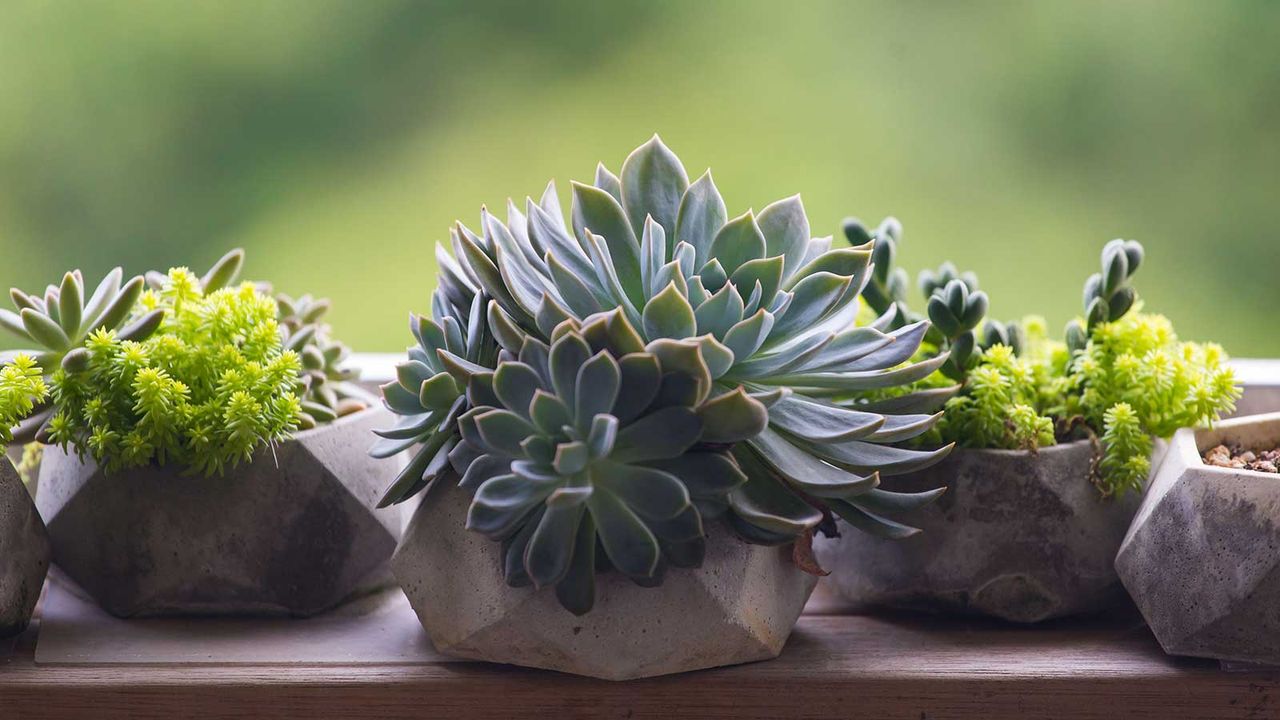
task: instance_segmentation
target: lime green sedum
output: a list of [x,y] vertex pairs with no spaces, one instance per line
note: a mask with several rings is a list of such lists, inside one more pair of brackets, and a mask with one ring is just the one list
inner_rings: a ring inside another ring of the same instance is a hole
[[298,354],[282,349],[275,302],[248,283],[206,292],[200,279],[184,268],[171,269],[160,288],[145,291],[133,313],[144,316],[161,310],[163,318],[156,330],[144,340],[127,340],[108,328],[94,331],[85,343],[81,359],[68,368],[66,363],[52,375],[53,413],[43,439],[87,454],[110,471],[152,463],[177,463],[209,475],[251,458],[255,450],[283,439],[297,426],[302,409],[294,388],[301,366]]

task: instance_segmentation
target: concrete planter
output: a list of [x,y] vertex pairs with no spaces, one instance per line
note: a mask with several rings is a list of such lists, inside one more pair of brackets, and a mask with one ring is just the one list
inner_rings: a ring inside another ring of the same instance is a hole
[[1242,397],[1237,401],[1237,407],[1233,417],[1239,417],[1280,411],[1280,360],[1252,359],[1239,359],[1232,362],[1243,391]]
[[902,541],[881,540],[841,525],[842,537],[815,542],[818,561],[833,574],[828,579],[845,598],[860,607],[887,607],[943,613],[986,615],[1022,624],[1103,610],[1124,596],[1111,563],[1140,500],[1132,493],[1119,500],[1103,500],[1088,478],[1094,449],[1088,440],[1030,451],[957,450],[940,464],[911,475],[884,478],[884,488],[914,492],[948,485],[948,490],[935,504],[913,514],[908,522],[924,532]]
[[790,548],[770,548],[745,544],[717,525],[710,527],[706,560],[700,569],[671,569],[661,587],[641,588],[616,572],[597,576],[595,609],[582,617],[575,616],[559,606],[552,589],[510,588],[500,573],[499,545],[463,528],[470,495],[450,482],[438,483],[417,511],[392,562],[393,571],[438,651],[458,657],[541,668],[613,680],[625,680],[774,658],[780,653],[817,580],[793,564]]
[[22,631],[28,624],[41,592],[50,561],[50,543],[45,527],[28,492],[8,458],[0,458],[0,637],[9,637]]
[[358,590],[387,581],[387,562],[401,533],[397,513],[373,509],[397,467],[367,456],[371,428],[387,425],[384,409],[365,410],[313,430],[305,431],[220,476],[185,475],[176,467],[150,466],[109,474],[53,447],[47,448],[41,467],[37,505],[47,522],[55,563],[112,614],[123,617],[180,614],[278,614],[307,616],[328,609]]
[[1280,446],[1280,412],[1220,422],[1213,430],[1180,430],[1175,436],[1164,464],[1160,467],[1115,561],[1118,574],[1167,653],[1280,665],[1280,475],[1210,466],[1201,461],[1201,452],[1223,443],[1261,449]]

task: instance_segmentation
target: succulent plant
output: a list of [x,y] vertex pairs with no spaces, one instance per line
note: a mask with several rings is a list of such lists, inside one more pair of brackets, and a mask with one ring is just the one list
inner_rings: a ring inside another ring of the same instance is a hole
[[283,293],[277,293],[275,297],[279,311],[278,318],[284,347],[299,354],[302,366],[301,381],[302,416],[299,425],[304,429],[366,408],[371,397],[354,383],[359,374],[357,369],[344,365],[351,352],[346,345],[332,338],[330,327],[322,320],[330,305],[327,299],[316,299],[308,294],[295,299]]
[[[416,446],[412,458],[397,476],[380,501],[379,508],[406,500],[452,471],[449,455],[459,441],[458,418],[472,407],[467,394],[467,386],[456,378],[457,367],[492,369],[496,364],[500,350],[484,319],[487,298],[464,278],[451,260],[443,260],[440,286],[433,295],[432,317],[410,314],[410,331],[417,343],[408,349],[408,360],[397,365],[397,380],[381,386],[384,405],[400,417],[394,427],[374,432],[382,438],[369,450],[372,457],[387,458]],[[457,292],[451,301],[450,290]]]
[[907,296],[910,283],[907,271],[895,265],[898,246],[901,242],[903,227],[895,217],[886,218],[872,231],[859,218],[849,217],[842,222],[842,232],[852,247],[872,247],[872,271],[861,292],[862,299],[879,317],[874,326],[883,330],[897,329],[920,320],[924,317],[911,311],[907,302]]
[[[162,321],[164,311],[159,309],[139,315],[131,314],[143,291],[143,277],[135,277],[122,284],[123,272],[117,267],[108,273],[87,298],[82,274],[78,269],[65,273],[59,286],[49,285],[43,295],[28,294],[16,288],[11,289],[10,295],[18,313],[0,308],[0,325],[24,342],[35,343],[35,348],[0,353],[0,364],[9,365],[19,355],[29,356],[48,376],[59,366],[68,369],[83,367],[87,357],[84,347],[86,339],[99,330],[112,331],[122,340],[141,341],[154,332]],[[19,442],[30,441],[52,416],[52,409],[46,404],[39,405],[13,432],[13,440]]]
[[1136,293],[1130,284],[1130,280],[1141,264],[1144,254],[1142,245],[1136,241],[1116,239],[1106,243],[1102,252],[1102,272],[1091,275],[1085,283],[1084,292],[1085,320],[1072,320],[1067,329],[1067,344],[1074,353],[1083,350],[1088,338],[1101,323],[1118,321],[1135,305]]
[[[343,365],[351,353],[346,345],[332,338],[330,327],[321,320],[330,307],[328,299],[317,299],[308,294],[295,299],[283,293],[275,293],[270,282],[251,281],[256,290],[265,295],[274,295],[278,310],[277,320],[284,349],[298,353],[302,367],[296,390],[304,409],[299,417],[299,429],[306,429],[365,408],[374,399],[352,382],[358,377],[358,370]],[[236,248],[225,253],[200,278],[200,287],[206,294],[237,283],[245,258],[244,249]],[[147,285],[153,290],[160,290],[168,280],[167,275],[153,271],[146,274]]]
[[[952,442],[964,447],[1032,450],[1062,441],[1097,438],[1102,448],[1093,481],[1105,497],[1139,489],[1148,476],[1152,436],[1167,437],[1179,428],[1210,423],[1231,409],[1240,392],[1220,346],[1179,342],[1167,318],[1142,313],[1130,280],[1143,259],[1143,247],[1134,240],[1112,240],[1101,252],[1102,272],[1093,274],[1084,285],[1085,317],[1068,323],[1065,344],[1050,340],[1042,319],[1031,316],[1009,324],[987,319],[976,351],[972,350],[975,331],[987,304],[973,273],[960,273],[948,262],[936,272],[922,272],[920,282],[935,327],[926,338],[924,356],[934,349],[951,349],[952,357],[941,369],[948,378],[964,383],[958,394],[946,401],[944,417],[926,439],[931,442]],[[940,380],[934,376],[916,384],[917,394],[929,392]],[[883,304],[884,287],[865,295],[868,305]],[[895,249],[902,230],[895,222],[887,243]],[[909,307],[892,308],[894,316],[912,317]],[[893,282],[892,297],[901,304],[900,282]],[[856,238],[865,234],[854,224]],[[881,254],[891,260],[891,250]]]
[[164,317],[158,328],[143,341],[124,339],[118,333],[100,327],[66,358],[81,357],[77,362],[64,361],[51,377],[53,414],[39,435],[39,440],[88,454],[109,471],[152,463],[179,463],[197,472],[216,473],[251,457],[255,450],[284,438],[296,427],[301,405],[293,391],[300,367],[298,354],[282,349],[274,302],[248,282],[205,292],[206,283],[184,268],[171,269],[161,287],[144,291],[132,311],[133,318]]
[[708,402],[709,377],[697,383],[684,373],[665,372],[659,356],[648,350],[621,310],[593,315],[584,325],[571,318],[555,327],[550,346],[535,337],[523,336],[517,353],[505,352],[495,371],[454,361],[451,366],[456,381],[467,386],[473,407],[458,419],[463,441],[453,455],[462,486],[474,493],[466,526],[502,543],[506,581],[513,585],[555,586],[560,603],[578,615],[592,608],[595,572],[613,567],[645,587],[660,583],[666,566],[699,566],[704,554],[704,522],[725,514],[729,493],[747,480],[724,446],[759,432],[767,421],[762,407],[741,401],[742,389]]
[[[928,329],[928,322],[914,321],[889,332],[855,325],[859,293],[871,276],[872,245],[832,248],[831,237],[814,239],[798,195],[731,219],[709,172],[691,184],[680,160],[655,137],[629,155],[618,177],[600,165],[593,185],[574,183],[570,225],[565,224],[553,183],[538,202],[528,199],[524,212],[509,202],[506,224],[482,209],[480,234],[458,223],[450,234],[457,262],[447,266],[441,289],[449,297],[479,290],[493,299],[487,314],[494,337],[509,353],[518,353],[526,335],[548,342],[566,319],[589,325],[598,313],[616,312],[637,334],[664,369],[692,377],[707,405],[725,402],[728,395],[744,416],[767,415],[767,427],[731,449],[748,481],[729,494],[727,520],[741,536],[753,542],[783,544],[805,535],[836,514],[865,529],[897,537],[913,530],[886,517],[934,496],[899,496],[876,489],[879,474],[904,473],[940,460],[950,448],[927,452],[894,445],[928,430],[938,417],[926,411],[937,396],[903,398],[885,406],[860,402],[860,391],[904,384],[927,376],[946,361],[946,354],[918,363],[909,362]],[[712,433],[703,442],[719,442]]]

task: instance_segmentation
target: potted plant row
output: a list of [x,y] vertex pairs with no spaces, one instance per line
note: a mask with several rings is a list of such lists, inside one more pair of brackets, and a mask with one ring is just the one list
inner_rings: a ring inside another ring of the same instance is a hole
[[[1168,319],[1144,311],[1130,280],[1143,260],[1143,247],[1134,241],[1115,240],[1102,249],[1102,268],[1084,283],[1084,316],[1068,324],[1065,341],[1049,340],[1042,318],[1010,323],[984,319],[988,301],[973,273],[958,273],[950,263],[919,278],[933,325],[918,359],[949,351],[950,357],[936,374],[917,383],[916,392],[936,392],[944,400],[944,417],[919,443],[958,447],[946,460],[926,470],[885,480],[885,487],[910,493],[946,486],[946,494],[913,517],[923,533],[898,543],[887,543],[852,532],[819,544],[818,559],[833,572],[834,586],[857,606],[884,606],[949,613],[981,614],[1021,623],[1104,610],[1124,595],[1112,564],[1153,466],[1159,464],[1163,441],[1180,428],[1212,423],[1240,394],[1220,346],[1179,342]],[[864,294],[869,306],[889,316],[889,328],[918,319],[906,304],[906,273],[892,266],[902,226],[890,219],[871,232],[857,221],[846,221],[845,232],[852,242],[876,241],[876,275]]]
[[0,324],[36,349],[17,356],[4,372],[16,369],[41,386],[21,409],[17,439],[35,439],[44,445],[35,504],[47,527],[54,563],[107,611],[119,616],[250,613],[309,615],[331,607],[366,584],[387,579],[386,566],[400,532],[395,518],[374,512],[386,470],[361,453],[363,439],[384,412],[365,401],[344,365],[347,349],[332,338],[323,318],[328,302],[272,295],[266,284],[237,281],[244,253],[233,250],[201,277],[182,267],[125,280],[117,267],[89,293],[78,270],[40,295],[11,291],[17,312],[0,311]]

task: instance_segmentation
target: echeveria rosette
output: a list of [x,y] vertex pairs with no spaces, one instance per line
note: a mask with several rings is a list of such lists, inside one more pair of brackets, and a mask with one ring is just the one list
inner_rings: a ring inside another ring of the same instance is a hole
[[680,160],[655,137],[628,156],[619,177],[600,166],[593,186],[574,183],[570,226],[565,225],[553,184],[538,203],[529,198],[523,211],[509,203],[506,224],[484,210],[478,235],[459,223],[452,232],[458,275],[493,298],[507,324],[546,340],[561,322],[616,309],[640,334],[647,350],[681,371],[704,368],[711,380],[710,398],[737,391],[768,409],[768,427],[733,450],[750,481],[730,495],[729,521],[747,540],[783,544],[814,529],[833,511],[862,528],[900,536],[911,530],[883,517],[933,497],[904,497],[877,490],[878,474],[905,473],[939,461],[950,448],[922,452],[893,445],[925,432],[937,418],[909,400],[873,407],[857,399],[862,391],[909,383],[927,376],[947,360],[945,353],[923,362],[910,362],[930,324],[919,320],[891,331],[855,325],[859,296],[871,274],[872,245],[833,248],[830,237],[813,239],[798,195],[731,219],[709,172],[691,184]]
[[726,513],[729,493],[747,479],[723,447],[761,431],[766,419],[759,403],[745,403],[743,390],[708,400],[709,383],[699,383],[684,373],[667,371],[657,354],[646,351],[640,338],[621,312],[595,314],[583,324],[566,319],[553,332],[550,347],[535,337],[522,336],[519,349],[493,371],[455,362],[455,372],[465,378],[474,407],[458,419],[463,441],[453,458],[463,487],[474,494],[466,526],[502,544],[506,580],[513,585],[554,586],[561,604],[574,613],[586,613],[594,601],[594,573],[613,568],[645,587],[661,583],[666,566],[700,566],[704,553],[704,522]]

